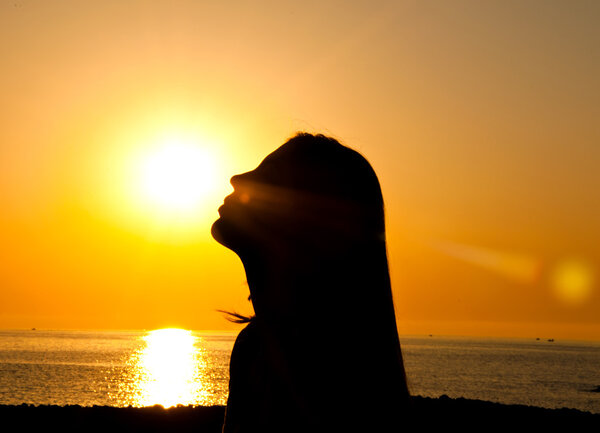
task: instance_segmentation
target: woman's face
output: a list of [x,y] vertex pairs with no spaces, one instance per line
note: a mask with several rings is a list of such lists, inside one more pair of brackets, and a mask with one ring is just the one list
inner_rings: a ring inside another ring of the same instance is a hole
[[290,251],[292,246],[300,256],[310,249],[310,253],[341,250],[365,231],[362,218],[363,205],[347,198],[353,190],[348,186],[347,174],[344,165],[348,162],[340,156],[335,162],[328,156],[314,150],[295,147],[288,142],[266,157],[255,170],[232,177],[233,193],[225,198],[224,203],[219,209],[220,218],[213,224],[212,234],[217,241],[237,253],[279,253],[283,250]]
[[223,205],[218,209],[220,218],[216,220],[212,227],[212,235],[220,243],[237,253],[254,248],[259,245],[266,246],[273,237],[277,227],[282,221],[286,220],[292,205],[293,197],[288,188],[283,187],[286,171],[285,149],[280,148],[264,159],[256,169],[230,178],[234,189],[233,193],[226,197]]

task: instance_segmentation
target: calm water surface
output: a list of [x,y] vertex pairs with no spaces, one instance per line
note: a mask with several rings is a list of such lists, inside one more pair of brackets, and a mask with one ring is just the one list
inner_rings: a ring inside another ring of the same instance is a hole
[[[123,406],[174,405],[225,405],[227,398],[229,356],[236,337],[230,333],[203,333],[181,330],[162,330],[142,332],[39,331],[0,331],[0,404],[66,404]],[[589,392],[600,385],[600,342],[554,342],[517,339],[481,339],[450,337],[405,337],[401,338],[410,388],[413,394],[435,397],[445,394],[449,396],[555,408],[568,407],[600,413],[600,393]],[[374,395],[367,398],[385,398]]]

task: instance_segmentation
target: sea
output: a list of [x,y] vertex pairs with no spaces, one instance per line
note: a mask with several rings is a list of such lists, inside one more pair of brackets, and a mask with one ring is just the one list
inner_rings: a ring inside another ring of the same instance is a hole
[[[0,330],[0,404],[9,405],[31,404],[36,405],[129,406],[226,405],[228,392],[229,358],[236,335],[232,333],[200,332],[177,329],[164,329],[149,331],[71,331],[49,330]],[[600,342],[523,339],[454,337],[446,336],[401,336],[401,342],[411,394],[429,397],[448,396],[551,408],[572,408],[600,414]],[[374,395],[374,399],[386,397]]]

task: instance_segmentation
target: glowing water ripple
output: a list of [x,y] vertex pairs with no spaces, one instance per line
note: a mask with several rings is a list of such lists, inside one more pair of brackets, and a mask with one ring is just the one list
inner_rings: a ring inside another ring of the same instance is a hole
[[206,359],[200,344],[200,338],[193,335],[191,331],[179,329],[161,329],[147,333],[142,339],[145,344],[128,359],[125,377],[120,381],[119,388],[116,398],[120,406],[133,406],[137,407],[157,405],[161,405],[166,408],[178,405],[206,405],[212,402],[212,394],[209,390],[212,378],[207,375],[208,371]]

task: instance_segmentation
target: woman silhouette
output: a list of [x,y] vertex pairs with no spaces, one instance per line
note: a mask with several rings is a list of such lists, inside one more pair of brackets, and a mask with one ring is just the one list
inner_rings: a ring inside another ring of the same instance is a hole
[[220,218],[212,225],[214,239],[239,255],[245,269],[255,316],[246,320],[236,315],[240,322],[249,322],[237,338],[231,355],[229,396],[223,432],[396,431],[405,420],[408,392],[397,330],[386,255],[383,201],[378,179],[368,162],[358,153],[325,136],[300,133],[265,158],[256,169],[232,178],[233,192],[219,209]]

